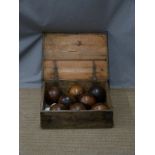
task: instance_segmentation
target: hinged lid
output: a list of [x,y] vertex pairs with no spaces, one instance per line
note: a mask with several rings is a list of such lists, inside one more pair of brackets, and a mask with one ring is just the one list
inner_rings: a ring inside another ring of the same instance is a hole
[[54,67],[55,62],[57,63],[57,67],[60,81],[61,80],[84,80],[89,79],[89,81],[92,77],[93,71],[93,63],[95,63],[96,67],[96,76],[98,80],[102,80],[107,81],[108,77],[108,56],[107,39],[107,35],[105,34],[61,34],[49,33],[45,33],[44,37],[43,48],[43,80],[47,81],[48,80],[52,80],[54,77]]

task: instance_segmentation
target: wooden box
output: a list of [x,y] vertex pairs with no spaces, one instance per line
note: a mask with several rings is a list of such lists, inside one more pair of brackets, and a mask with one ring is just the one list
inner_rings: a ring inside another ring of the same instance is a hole
[[[66,34],[44,33],[43,50],[43,80],[44,82],[42,90],[42,98],[40,116],[40,121],[41,127],[45,129],[64,128],[109,128],[113,127],[113,110],[110,99],[108,81],[108,51],[107,34]],[[57,72],[59,79],[59,85],[64,92],[66,92],[70,86],[74,83],[78,83],[85,87],[86,91],[92,84],[92,77],[94,70],[94,63],[96,68],[95,69],[96,73],[97,83],[103,86],[106,90],[107,100],[106,98],[106,103],[110,109],[100,111],[94,110],[88,110],[74,111],[70,110],[52,111],[45,111],[46,104],[45,97],[45,93],[47,88],[52,85],[56,81],[54,80],[55,74],[55,61],[57,66]]]

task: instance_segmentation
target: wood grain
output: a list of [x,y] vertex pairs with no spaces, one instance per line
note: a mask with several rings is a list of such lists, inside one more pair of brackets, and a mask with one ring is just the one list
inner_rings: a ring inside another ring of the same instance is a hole
[[107,37],[106,35],[96,34],[58,34],[46,33],[44,39],[44,59],[47,60],[93,60],[95,59],[102,60],[107,58]]
[[[44,43],[43,47],[44,51],[43,62],[43,79],[45,82],[45,89],[52,84],[55,73],[55,69],[57,68],[59,79],[59,85],[63,92],[67,93],[68,89],[75,80],[80,82],[84,86],[85,90],[92,84],[93,68],[96,68],[96,73],[97,81],[105,86],[107,82],[108,76],[108,60],[107,51],[108,53],[107,46],[107,35],[99,34],[55,34],[47,33],[44,37]],[[44,128],[106,128],[113,127],[113,111],[109,100],[105,101],[109,104],[109,110],[97,111],[88,110],[77,112],[68,110],[59,112],[51,112],[44,111],[45,104],[45,99],[44,97],[41,107],[40,117],[41,121],[41,127]],[[43,91],[43,96],[46,94]],[[82,80],[86,80],[83,83]]]
[[61,112],[41,112],[41,127],[47,129],[52,129],[56,128],[60,129],[66,128],[64,129],[70,128],[74,128],[78,129],[79,128],[109,128],[113,127],[113,112],[111,111],[81,111],[77,112],[67,111],[68,112],[65,111]]
[[61,34],[45,33],[44,37],[43,48],[43,80],[48,81],[46,80],[51,80],[53,79],[54,71],[54,66],[53,61],[57,60],[57,64],[59,76],[60,79],[67,80],[73,80],[86,79],[90,80],[92,78],[93,62],[94,61],[95,61],[96,67],[96,75],[99,80],[103,80],[107,81],[108,77],[108,64],[107,35],[105,34]]
[[[68,80],[74,80],[85,79],[89,79],[89,81],[92,77],[92,75],[93,69],[92,64],[93,66],[92,61],[57,61],[58,72],[59,74],[59,79]],[[105,61],[95,61],[96,65],[96,75],[99,81],[100,80],[104,80],[106,81],[108,77],[107,62]],[[47,61],[49,60],[45,61],[44,62],[44,79],[45,81],[53,79],[54,73],[54,66],[53,61]]]

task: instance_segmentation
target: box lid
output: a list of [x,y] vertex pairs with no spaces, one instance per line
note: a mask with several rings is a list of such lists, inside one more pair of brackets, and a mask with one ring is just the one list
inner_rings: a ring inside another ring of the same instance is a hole
[[91,79],[93,74],[93,64],[95,64],[96,68],[96,76],[98,80],[102,80],[107,81],[108,77],[108,57],[107,38],[107,34],[63,34],[49,33],[45,33],[44,35],[43,48],[43,80],[48,81],[46,80],[51,80],[55,77],[54,76],[55,61],[58,69],[59,79],[62,80],[82,80]]

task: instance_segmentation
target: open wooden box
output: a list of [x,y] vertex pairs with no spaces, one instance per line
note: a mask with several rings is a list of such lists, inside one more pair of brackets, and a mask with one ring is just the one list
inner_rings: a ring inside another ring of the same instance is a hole
[[[43,80],[44,82],[42,90],[42,97],[40,117],[41,117],[41,127],[45,129],[64,128],[109,128],[113,127],[113,110],[110,99],[108,81],[108,59],[107,34],[66,34],[44,33],[43,50]],[[45,97],[45,93],[48,86],[52,85],[54,81],[54,68],[55,70],[54,64],[55,60],[57,62],[57,66],[59,77],[59,84],[62,90],[66,92],[70,86],[74,83],[78,83],[85,87],[86,90],[91,86],[92,82],[93,67],[93,63],[97,64],[96,65],[96,76],[99,84],[103,86],[106,90],[107,98],[106,103],[110,109],[101,111],[92,110],[70,111],[72,110],[50,111],[45,111],[44,109],[46,105]]]

